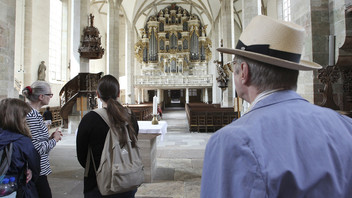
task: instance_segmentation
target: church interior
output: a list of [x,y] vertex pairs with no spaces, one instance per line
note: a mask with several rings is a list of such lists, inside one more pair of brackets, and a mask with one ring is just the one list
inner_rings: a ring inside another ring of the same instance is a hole
[[4,0],[0,1],[0,98],[19,98],[25,100],[21,90],[39,79],[50,84],[53,95],[49,105],[55,116],[51,128],[60,127],[66,132],[63,140],[51,154],[53,173],[49,178],[54,197],[82,197],[83,173],[75,158],[75,131],[84,114],[101,105],[96,95],[97,82],[104,74],[111,74],[119,80],[121,90],[119,101],[133,110],[139,121],[151,121],[153,117],[153,98],[156,97],[157,105],[164,114],[158,119],[167,122],[167,131],[162,140],[159,135],[152,146],[154,161],[149,162],[151,178],[135,195],[140,198],[161,197],[199,197],[202,157],[207,139],[217,130],[243,114],[248,107],[248,103],[237,97],[230,64],[234,56],[220,53],[215,49],[219,47],[235,48],[242,31],[254,16],[265,15],[277,19],[293,22],[304,27],[306,36],[302,59],[317,62],[324,67],[316,71],[300,71],[298,79],[297,93],[311,103],[333,109],[343,114],[351,116],[352,104],[352,0],[174,0]]

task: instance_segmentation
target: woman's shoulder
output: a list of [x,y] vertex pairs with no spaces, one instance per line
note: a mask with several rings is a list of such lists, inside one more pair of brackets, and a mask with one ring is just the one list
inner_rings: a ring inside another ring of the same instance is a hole
[[21,134],[17,134],[19,135],[18,142],[22,144],[23,142],[24,144],[31,143],[32,144],[31,138],[27,136]]
[[32,144],[31,138],[21,134],[18,134],[18,139],[15,140],[14,143],[16,145],[24,151],[29,151],[30,149],[34,149],[33,142]]
[[80,123],[89,124],[96,125],[97,123],[101,124],[99,123],[105,123],[104,121],[98,113],[94,111],[91,111],[86,114],[85,114]]
[[34,118],[41,116],[40,111],[39,113],[36,109],[32,108],[31,113],[30,111],[27,115],[27,117]]
[[88,113],[84,115],[83,119],[87,120],[96,119],[96,118],[100,117],[99,114],[94,111],[89,111]]

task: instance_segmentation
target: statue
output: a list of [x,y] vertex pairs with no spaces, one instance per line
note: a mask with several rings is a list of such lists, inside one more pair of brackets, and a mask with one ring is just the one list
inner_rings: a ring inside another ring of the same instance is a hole
[[89,26],[93,27],[94,25],[94,17],[91,13],[90,15],[90,21],[91,25]]
[[41,61],[41,64],[39,65],[38,72],[38,80],[45,81],[45,75],[46,67],[44,63],[45,63],[45,61]]

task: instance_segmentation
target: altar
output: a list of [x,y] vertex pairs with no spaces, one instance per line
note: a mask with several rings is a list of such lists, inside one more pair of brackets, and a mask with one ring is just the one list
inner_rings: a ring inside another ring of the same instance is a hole
[[138,141],[138,145],[140,148],[140,153],[144,167],[145,182],[148,183],[153,182],[154,177],[156,172],[156,157],[157,151],[156,153],[157,138],[160,134],[160,141],[163,141],[163,137],[167,132],[167,122],[165,121],[159,121],[159,125],[153,125],[152,126],[151,121],[138,121],[139,129]]

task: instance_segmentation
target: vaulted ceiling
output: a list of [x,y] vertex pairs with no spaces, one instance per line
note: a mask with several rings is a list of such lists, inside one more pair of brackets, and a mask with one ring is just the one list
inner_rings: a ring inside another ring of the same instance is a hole
[[[122,10],[127,18],[129,22],[131,22],[136,30],[143,28],[149,16],[155,15],[162,9],[174,3],[179,6],[189,11],[190,14],[195,14],[199,16],[203,24],[208,24],[207,34],[212,28],[212,24],[218,16],[220,8],[220,0],[122,0]],[[91,0],[91,5],[96,6],[101,14],[106,14],[108,10],[108,0]]]

